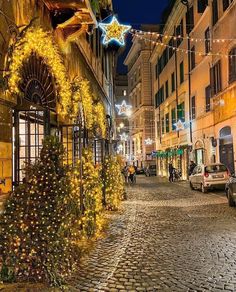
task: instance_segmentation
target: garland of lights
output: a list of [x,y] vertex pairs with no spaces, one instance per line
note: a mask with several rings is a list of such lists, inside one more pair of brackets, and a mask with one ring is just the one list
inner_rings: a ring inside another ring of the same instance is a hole
[[139,35],[140,34],[131,34],[136,37],[137,37],[141,40],[143,40],[151,43],[154,45],[163,47],[171,49],[175,51],[184,53],[189,54],[187,53],[192,53],[199,56],[220,56],[228,58],[231,58],[236,57],[236,55],[230,55],[218,52],[219,53],[210,53],[212,52],[207,53],[193,50],[184,49],[174,46],[169,45],[164,43],[159,40],[155,40],[149,39]]
[[131,33],[137,33],[139,34],[153,36],[157,38],[166,39],[172,39],[173,37],[173,40],[181,39],[185,39],[186,40],[190,39],[191,42],[206,42],[211,41],[214,43],[224,43],[227,41],[232,41],[236,40],[235,38],[214,38],[216,39],[210,38],[195,38],[191,36],[189,36],[185,37],[180,35],[176,36],[176,35],[163,34],[156,32],[146,31],[131,29]]
[[97,125],[101,132],[101,136],[104,138],[106,138],[107,127],[106,116],[106,112],[104,106],[102,102],[97,102],[94,106],[94,124],[95,128]]
[[46,32],[40,27],[36,27],[34,28],[30,28],[20,40],[16,42],[12,56],[10,62],[10,73],[8,83],[8,88],[10,92],[15,95],[20,94],[19,85],[21,78],[21,69],[24,61],[28,59],[32,53],[36,53],[36,54],[44,59],[51,71],[55,79],[56,88],[60,97],[59,103],[61,107],[57,110],[64,116],[66,115],[70,106],[71,102],[71,88],[66,75],[66,69],[62,61],[58,48],[54,42],[51,34]]

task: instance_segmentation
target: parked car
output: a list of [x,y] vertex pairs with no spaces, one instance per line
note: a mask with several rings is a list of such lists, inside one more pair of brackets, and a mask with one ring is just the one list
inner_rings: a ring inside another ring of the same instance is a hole
[[150,165],[146,167],[145,171],[145,175],[150,177],[151,176],[156,176],[156,170],[157,172],[156,167],[156,165]]
[[216,164],[203,165],[199,165],[195,167],[192,174],[189,179],[191,189],[199,189],[204,193],[213,188],[225,188],[225,186],[229,178],[230,174],[226,166],[220,163],[214,163]]
[[230,207],[235,207],[236,205],[236,176],[234,173],[229,179],[227,183],[226,182],[226,186],[225,191],[226,189],[226,195],[228,199],[228,203]]

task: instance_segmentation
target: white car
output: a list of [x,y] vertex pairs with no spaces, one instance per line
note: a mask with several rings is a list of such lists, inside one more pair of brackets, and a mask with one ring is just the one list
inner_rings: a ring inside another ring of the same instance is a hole
[[193,189],[199,189],[204,193],[213,188],[224,188],[228,180],[230,175],[229,171],[225,165],[218,163],[214,164],[204,165],[200,165],[196,166],[189,178],[190,184],[190,188]]

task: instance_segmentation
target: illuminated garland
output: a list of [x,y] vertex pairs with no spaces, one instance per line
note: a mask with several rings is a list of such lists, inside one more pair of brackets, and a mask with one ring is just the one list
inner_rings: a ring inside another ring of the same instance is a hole
[[91,90],[89,81],[86,79],[79,77],[74,80],[74,81],[73,85],[74,89],[71,106],[71,111],[74,115],[78,113],[79,111],[79,102],[82,102],[85,119],[86,128],[92,131],[94,122],[93,109],[93,98]]
[[218,52],[219,53],[215,53],[207,52],[209,53],[204,52],[200,52],[200,51],[184,49],[176,46],[172,46],[168,44],[166,44],[162,41],[160,39],[156,40],[151,39],[138,34],[131,34],[134,36],[140,39],[140,40],[144,40],[145,42],[149,42],[154,45],[166,48],[172,49],[173,51],[180,52],[188,54],[189,53],[194,54],[200,56],[220,56],[228,58],[232,58],[236,57],[236,55],[230,55]]
[[59,50],[53,40],[52,36],[39,27],[30,28],[25,34],[15,45],[12,57],[10,64],[10,74],[8,83],[9,90],[11,93],[16,95],[20,93],[19,86],[21,79],[21,70],[24,61],[28,59],[32,53],[36,53],[36,54],[44,59],[50,70],[55,79],[56,88],[60,97],[60,107],[59,111],[62,115],[66,115],[69,107],[71,103],[71,89],[70,84],[66,76],[66,69],[63,63],[60,55]]
[[94,120],[95,126],[96,128],[96,124],[97,125],[101,132],[102,137],[105,138],[106,138],[107,127],[106,118],[106,114],[104,106],[101,102],[98,102],[98,103],[94,105]]
[[118,161],[117,157],[114,157],[110,156],[105,159],[105,162],[103,166],[104,172],[104,179],[105,195],[106,205],[108,210],[117,210],[119,206],[120,202],[123,198],[124,194],[124,180],[121,171],[121,167]]

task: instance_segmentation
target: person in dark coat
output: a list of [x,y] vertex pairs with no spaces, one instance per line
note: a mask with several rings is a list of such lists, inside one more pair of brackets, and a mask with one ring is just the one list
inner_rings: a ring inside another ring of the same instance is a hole
[[193,172],[196,166],[197,166],[194,161],[191,161],[190,164],[189,171],[189,175],[192,175]]
[[172,162],[170,162],[169,165],[168,170],[169,168],[169,182],[173,182],[174,178],[174,168]]

